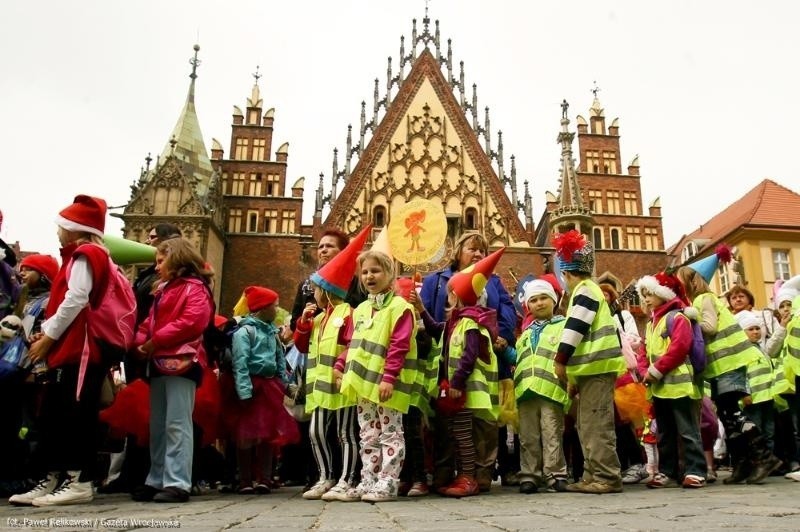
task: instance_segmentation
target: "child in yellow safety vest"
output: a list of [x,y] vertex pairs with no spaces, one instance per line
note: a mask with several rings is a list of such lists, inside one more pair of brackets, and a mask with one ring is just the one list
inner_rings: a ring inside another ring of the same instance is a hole
[[427,332],[436,340],[441,340],[442,350],[439,371],[440,392],[437,401],[437,415],[446,419],[447,434],[436,434],[437,438],[449,438],[454,444],[456,477],[450,483],[438,487],[437,492],[444,496],[459,497],[478,495],[480,490],[476,477],[476,443],[473,436],[473,416],[495,421],[499,412],[499,392],[497,359],[492,347],[498,334],[497,311],[477,304],[488,280],[505,248],[502,248],[453,275],[447,285],[446,322],[436,322],[424,308],[418,298],[413,298],[416,307],[420,312]]
[[344,397],[357,402],[357,413],[360,430],[360,454],[362,462],[361,482],[347,492],[347,500],[361,500],[367,502],[381,502],[395,500],[398,493],[399,477],[405,457],[405,446],[402,415],[408,411],[417,371],[415,334],[416,324],[412,306],[392,291],[396,275],[393,260],[383,252],[371,250],[361,254],[358,260],[360,280],[368,295],[368,299],[359,305],[353,313],[353,332],[349,347],[337,358],[334,375]]
[[[367,225],[345,248],[326,263],[310,277],[316,304],[308,303],[297,321],[294,336],[295,344],[301,352],[309,353],[305,376],[306,398],[305,411],[311,414],[309,433],[312,451],[319,473],[319,480],[303,493],[303,498],[308,500],[343,501],[360,500],[360,496],[349,496],[348,492],[355,486],[358,463],[358,427],[355,401],[349,400],[335,389],[334,365],[337,358],[349,345],[352,333],[352,308],[345,300],[356,269],[356,259],[370,233],[371,225]],[[341,454],[342,473],[337,483],[334,477],[334,453],[337,449]],[[334,422],[340,444],[332,446],[328,434]],[[322,313],[317,314],[317,308],[323,309]]]
[[690,319],[696,320],[704,336],[707,363],[702,377],[711,383],[711,397],[717,408],[717,412],[725,430],[727,450],[734,467],[732,475],[722,481],[726,484],[742,483],[759,484],[775,469],[780,466],[781,460],[772,454],[761,431],[742,410],[738,402],[749,393],[747,388],[747,368],[749,364],[763,356],[759,348],[750,342],[727,306],[710,290],[709,283],[719,267],[720,262],[731,261],[731,251],[726,245],[719,245],[712,256],[705,257],[678,269],[676,275],[685,288],[688,300],[693,304],[683,310]]
[[647,396],[652,400],[658,431],[659,472],[647,484],[648,488],[678,487],[679,483],[685,488],[701,488],[705,486],[707,465],[702,446],[700,427],[700,401],[702,394],[689,359],[693,338],[692,326],[688,318],[680,312],[687,303],[683,286],[674,275],[661,272],[653,276],[645,276],[637,282],[636,287],[641,298],[652,311],[651,321],[647,324],[645,344],[649,365],[643,381],[648,385]]
[[527,494],[536,493],[540,487],[552,492],[565,492],[567,484],[567,468],[562,442],[564,427],[564,414],[571,403],[565,384],[560,381],[554,372],[554,359],[565,321],[564,316],[553,314],[558,301],[555,287],[545,280],[537,279],[526,284],[523,299],[528,310],[533,318],[516,342],[515,394],[518,405],[520,428],[520,493]]
[[[750,394],[741,399],[744,413],[752,422],[756,424],[766,440],[766,444],[770,450],[774,450],[775,420],[775,406],[773,398],[773,392],[774,370],[772,361],[766,352],[762,352],[762,356],[749,364],[747,368],[747,377]],[[761,322],[755,314],[748,310],[742,310],[734,315],[750,341],[761,349]],[[775,343],[772,338],[778,338],[774,336],[769,340]],[[781,347],[780,341],[777,347]]]

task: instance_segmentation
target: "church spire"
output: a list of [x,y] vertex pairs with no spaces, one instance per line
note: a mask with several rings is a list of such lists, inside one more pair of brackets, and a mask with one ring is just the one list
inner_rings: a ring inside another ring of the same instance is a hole
[[195,106],[195,87],[197,76],[197,69],[201,62],[198,58],[199,45],[194,44],[194,56],[188,61],[192,66],[189,89],[186,101],[172,133],[163,150],[160,159],[162,164],[170,157],[175,157],[180,161],[187,176],[193,177],[198,195],[204,196],[214,171],[209,159],[197,116]]
[[575,134],[569,131],[568,109],[569,105],[565,99],[561,105],[562,109],[561,130],[556,140],[561,144],[561,169],[559,203],[551,215],[550,223],[551,231],[564,232],[574,228],[585,234],[589,235],[593,224],[591,212],[584,204],[574,164],[572,149],[572,142]]

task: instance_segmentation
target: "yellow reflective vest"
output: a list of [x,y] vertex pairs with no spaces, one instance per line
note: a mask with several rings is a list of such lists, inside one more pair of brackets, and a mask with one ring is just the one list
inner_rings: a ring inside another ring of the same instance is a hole
[[699,295],[693,300],[693,305],[702,317],[703,298],[710,298],[714,305],[718,317],[717,330],[714,334],[705,336],[706,344],[707,365],[702,376],[706,379],[712,379],[741,367],[746,367],[761,356],[760,349],[751,342],[728,308],[713,294],[707,292]]
[[323,313],[315,317],[309,340],[308,356],[305,387],[306,395],[305,411],[310,414],[315,408],[335,409],[355,405],[353,401],[347,399],[336,389],[333,374],[334,366],[337,358],[346,347],[338,344],[339,335],[352,311],[349,304],[344,302],[335,306],[328,318]]
[[588,332],[583,338],[568,361],[566,367],[569,380],[573,381],[578,377],[611,373],[617,376],[622,375],[627,369],[622,353],[616,325],[602,291],[597,284],[589,279],[583,279],[575,288],[571,296],[567,313],[567,320],[572,309],[575,296],[582,288],[586,288],[599,303],[598,310]]
[[[687,352],[684,362],[664,375],[660,380],[653,383],[647,388],[647,395],[648,399],[655,397],[667,399],[676,399],[686,397],[699,400],[702,396],[702,391],[694,380],[694,371],[689,360]],[[651,320],[646,326],[646,352],[651,365],[656,363],[667,351],[671,343],[671,337],[663,337],[667,324],[666,313],[654,325]],[[680,319],[689,321],[687,317],[681,313],[674,313],[673,320]]]
[[565,321],[562,317],[561,321],[547,323],[540,332],[536,347],[531,345],[532,332],[530,327],[523,331],[516,344],[517,357],[516,366],[514,374],[515,396],[518,402],[524,399],[526,392],[531,392],[563,405],[565,412],[569,409],[571,403],[565,385],[561,383],[555,373],[554,361]]
[[416,334],[416,321],[412,320],[413,324],[410,341],[410,348],[405,358],[404,366],[394,384],[392,396],[385,402],[380,401],[378,388],[383,378],[386,354],[392,333],[398,320],[407,311],[413,313],[413,307],[402,298],[389,294],[384,302],[384,306],[373,314],[372,302],[368,301],[361,303],[353,312],[353,333],[348,351],[340,392],[349,400],[355,401],[362,399],[406,413],[411,401],[411,396],[417,373]]
[[471,330],[476,330],[487,340],[490,357],[489,363],[484,362],[480,357],[476,358],[474,369],[467,379],[466,384],[466,397],[465,408],[472,410],[475,415],[483,419],[492,420],[497,419],[499,412],[499,387],[497,358],[493,351],[491,337],[488,331],[473,320],[466,317],[461,317],[451,333],[449,340],[447,376],[451,382],[460,360],[465,346],[466,333]]

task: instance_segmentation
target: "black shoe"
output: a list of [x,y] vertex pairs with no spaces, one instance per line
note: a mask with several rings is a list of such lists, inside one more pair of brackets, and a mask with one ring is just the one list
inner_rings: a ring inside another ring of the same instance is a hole
[[262,483],[256,483],[254,487],[255,493],[260,494],[270,494],[271,492],[271,488],[266,483],[260,482]]
[[567,482],[565,479],[556,479],[553,483],[548,486],[547,491],[550,492],[566,492]]
[[534,482],[526,481],[520,483],[519,488],[519,492],[523,494],[533,494],[538,492],[538,488]]
[[132,500],[142,502],[146,502],[153,501],[154,497],[159,493],[158,489],[148,485],[137,486],[132,492],[131,495]]
[[753,465],[749,459],[743,459],[735,465],[731,475],[723,480],[723,484],[737,484],[743,482],[748,479],[753,469]]
[[155,502],[166,503],[182,503],[188,501],[190,495],[188,491],[175,487],[169,487],[165,488],[154,496],[152,500]]
[[746,480],[746,484],[758,484],[763,483],[764,480],[770,473],[781,465],[781,460],[774,455],[770,455],[766,459],[758,460],[755,464]]

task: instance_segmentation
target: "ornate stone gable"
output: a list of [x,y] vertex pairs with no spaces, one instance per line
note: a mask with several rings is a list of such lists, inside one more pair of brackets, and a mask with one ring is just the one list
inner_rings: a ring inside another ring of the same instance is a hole
[[[468,123],[462,107],[456,99],[435,58],[426,47],[414,62],[408,76],[401,84],[383,119],[379,124],[338,198],[334,201],[324,225],[341,227],[352,234],[369,221],[389,223],[391,208],[416,198],[437,199],[441,201],[448,218],[471,221],[458,230],[481,230],[493,245],[529,246],[529,235],[517,216],[517,212],[493,168],[489,157],[481,147],[474,129]],[[382,211],[385,218],[375,217]]]

